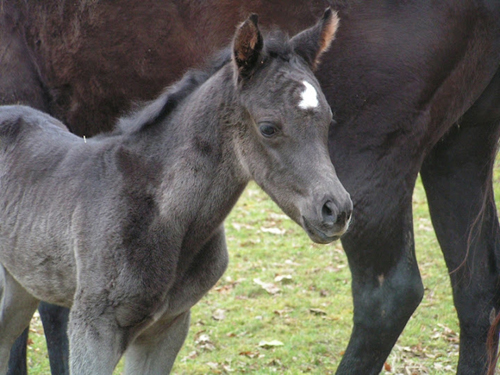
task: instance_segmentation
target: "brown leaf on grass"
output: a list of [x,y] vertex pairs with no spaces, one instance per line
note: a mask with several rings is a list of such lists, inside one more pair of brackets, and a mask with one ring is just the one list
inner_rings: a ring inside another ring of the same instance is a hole
[[206,363],[208,367],[209,367],[213,370],[217,370],[219,366],[219,364],[215,362],[208,362]]
[[278,340],[273,340],[269,341],[264,340],[259,342],[259,347],[261,347],[267,349],[268,349],[285,345],[280,341]]
[[276,282],[280,282],[284,284],[289,283],[292,281],[292,276],[288,274],[286,275],[279,275],[275,277],[274,281]]
[[327,312],[323,310],[316,308],[310,308],[309,311],[310,312],[315,315],[327,315]]
[[210,337],[205,333],[204,334],[202,330],[201,332],[198,333],[196,338],[195,339],[195,344],[196,344],[198,348],[206,350],[211,351],[215,350],[215,346],[211,341]]
[[274,295],[275,294],[279,293],[281,290],[276,285],[272,283],[268,283],[264,282],[257,278],[253,280],[254,282],[255,283],[260,286],[270,294]]
[[226,372],[234,372],[234,368],[233,370],[230,365],[226,364],[223,364],[222,367]]
[[448,327],[442,324],[436,324],[442,329],[434,328],[433,330],[434,334],[430,337],[433,339],[437,339],[440,338],[445,340],[451,343],[459,343],[459,333],[455,332]]
[[181,362],[185,362],[189,359],[193,359],[197,358],[198,354],[196,351],[191,351],[189,354],[181,359]]
[[391,372],[392,370],[392,368],[390,364],[386,362],[384,364],[384,370],[388,372]]
[[274,227],[269,228],[261,227],[260,229],[262,232],[269,233],[277,235],[281,235],[285,234],[286,230],[285,229],[281,229]]
[[218,309],[214,311],[212,315],[212,318],[217,321],[221,321],[225,319],[226,317],[225,312],[226,314],[226,310],[222,309]]
[[240,352],[239,355],[245,356],[252,359],[258,357],[260,353],[256,352],[246,351],[242,352]]
[[286,309],[280,310],[276,310],[275,309],[274,314],[280,317],[288,317],[288,313],[293,311],[293,309],[287,308]]

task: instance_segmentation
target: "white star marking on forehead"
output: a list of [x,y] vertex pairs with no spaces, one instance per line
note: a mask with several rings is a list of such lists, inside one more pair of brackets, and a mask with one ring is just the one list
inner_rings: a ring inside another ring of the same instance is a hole
[[319,104],[318,99],[317,92],[313,86],[308,82],[304,80],[304,81],[301,82],[305,85],[305,89],[301,94],[301,102],[299,103],[299,107],[303,109],[309,109],[318,107]]

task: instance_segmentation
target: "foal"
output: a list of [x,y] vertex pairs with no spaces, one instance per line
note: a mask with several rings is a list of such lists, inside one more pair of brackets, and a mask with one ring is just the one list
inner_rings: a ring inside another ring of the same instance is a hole
[[264,40],[257,26],[257,16],[251,15],[236,31],[229,56],[223,59],[209,72],[191,72],[158,99],[122,122],[116,132],[86,140],[67,132],[62,124],[48,115],[23,106],[9,106],[0,108],[0,374],[6,373],[10,346],[28,323],[40,300],[71,307],[69,329],[71,374],[110,374],[126,351],[126,374],[157,374],[169,372],[188,332],[190,308],[218,281],[226,268],[228,260],[222,223],[248,182],[254,179],[290,217],[303,227],[313,241],[326,244],[340,237],[347,229],[353,203],[336,176],[328,155],[327,140],[331,111],[311,70],[334,37],[338,22],[336,15],[328,9],[318,23],[289,40],[279,33]]

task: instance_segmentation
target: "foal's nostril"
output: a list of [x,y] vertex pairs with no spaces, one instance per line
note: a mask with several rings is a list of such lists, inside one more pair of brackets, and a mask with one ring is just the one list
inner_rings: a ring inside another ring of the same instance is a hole
[[336,221],[337,220],[334,214],[334,207],[333,202],[329,201],[328,201],[323,205],[322,209],[322,213],[323,221],[324,224],[332,228]]
[[343,212],[338,215],[336,224],[338,224],[340,226],[344,226],[347,222],[349,218],[349,214],[347,212]]

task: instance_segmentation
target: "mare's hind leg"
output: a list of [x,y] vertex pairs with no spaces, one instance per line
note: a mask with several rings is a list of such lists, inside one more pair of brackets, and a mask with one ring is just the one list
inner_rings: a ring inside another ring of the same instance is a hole
[[15,342],[12,347],[10,356],[9,360],[8,369],[7,375],[23,375],[27,374],[27,365],[26,361],[27,351],[27,342],[28,338],[29,328],[26,328],[23,332],[18,338]]
[[43,325],[47,346],[49,356],[51,372],[54,375],[62,375],[69,374],[69,346],[67,334],[66,335],[69,315],[69,309],[64,307],[50,304],[42,301],[38,308]]
[[[69,313],[69,309],[59,306],[50,304],[42,301],[39,305],[39,312],[43,325],[49,356],[51,374],[56,375],[64,375],[69,374],[69,346],[66,332]],[[20,375],[27,374],[26,361],[26,350],[28,335],[28,328],[26,328],[13,345],[9,361],[9,370],[7,375]]]
[[13,344],[18,337],[29,324],[30,320],[38,305],[39,301],[35,298],[26,292],[26,291],[0,264],[0,290],[1,294],[0,307],[0,374],[6,374],[8,367],[10,351]]
[[460,324],[460,352],[458,373],[466,375],[484,374],[486,364],[486,339],[491,317],[498,313],[500,305],[500,287],[499,282],[500,268],[500,231],[493,194],[491,176],[494,160],[494,153],[499,130],[498,121],[481,123],[481,119],[470,114],[439,143],[425,161],[421,172],[428,199],[433,224],[449,270],[455,304]]
[[126,359],[125,374],[129,375],[138,374],[148,375],[169,374],[176,358],[176,357],[184,342],[189,330],[190,312],[188,311],[178,316],[174,320],[163,327],[158,324],[154,325],[144,332],[131,344],[126,353]]

